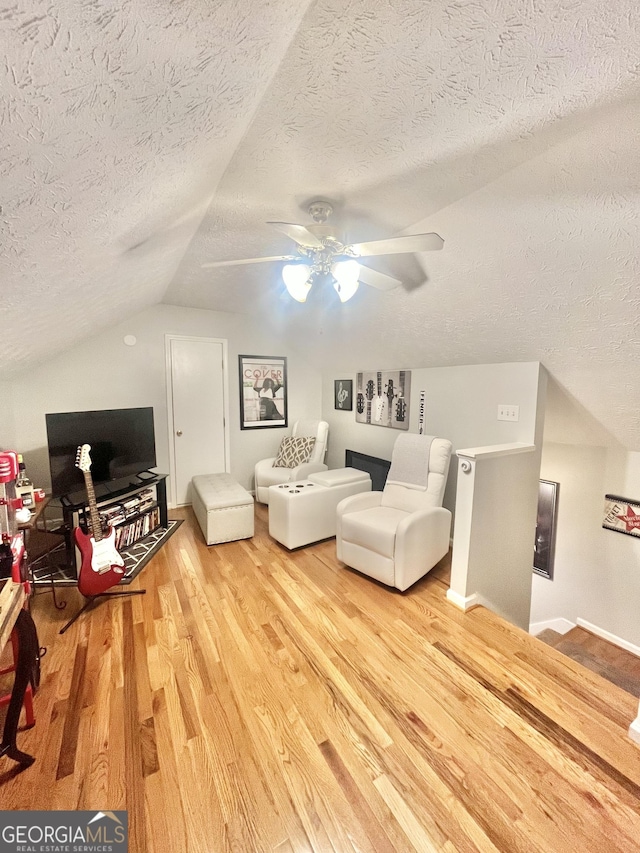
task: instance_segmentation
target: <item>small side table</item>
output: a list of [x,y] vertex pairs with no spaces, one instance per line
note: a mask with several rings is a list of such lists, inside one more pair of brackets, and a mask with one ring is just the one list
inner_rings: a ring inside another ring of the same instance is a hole
[[345,498],[361,492],[372,491],[370,474],[350,467],[311,474],[306,480],[269,487],[269,534],[289,550],[336,536],[336,509],[339,502]]

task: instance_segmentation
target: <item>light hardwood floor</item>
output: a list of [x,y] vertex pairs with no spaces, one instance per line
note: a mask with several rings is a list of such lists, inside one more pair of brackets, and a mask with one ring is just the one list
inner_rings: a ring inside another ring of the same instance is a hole
[[[465,615],[446,601],[446,562],[404,594],[387,589],[337,564],[333,540],[291,553],[268,538],[265,507],[258,507],[255,539],[207,548],[191,515],[134,583],[148,594],[101,604],[61,637],[56,632],[68,615],[54,612],[47,594],[36,595],[32,609],[42,644],[48,646],[36,705],[37,727],[19,735],[19,747],[38,756],[35,765],[19,774],[10,760],[0,759],[0,803],[2,809],[129,809],[130,853],[258,853],[360,853],[486,851],[509,853],[629,853],[640,849],[640,748],[627,738],[628,725],[637,713],[637,699],[480,607]],[[71,592],[67,610],[73,613],[78,594]]]
[[587,668],[607,679],[636,697],[640,697],[640,657],[605,640],[580,627],[575,627],[563,635],[547,628],[537,637]]

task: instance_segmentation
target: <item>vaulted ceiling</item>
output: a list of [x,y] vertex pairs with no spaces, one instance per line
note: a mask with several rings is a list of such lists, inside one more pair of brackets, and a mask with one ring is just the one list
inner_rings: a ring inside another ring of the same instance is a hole
[[[2,376],[10,377],[131,314],[156,302],[254,314],[328,368],[346,369],[539,360],[549,369],[557,389],[625,446],[640,450],[637,380],[639,307],[640,82],[638,72],[640,16],[637,0],[532,0],[314,0],[91,0],[55,0],[49,6],[28,0],[5,8],[0,16],[0,42],[3,50],[0,152],[0,282],[4,322],[0,350]],[[350,241],[435,230],[446,240],[442,252],[377,259],[369,264],[400,277],[406,286],[386,294],[362,285],[352,301],[341,306],[330,287],[315,286],[306,304],[293,303],[283,291],[276,263],[203,270],[206,261],[290,253],[296,246],[264,223],[269,220],[309,223],[306,204],[316,196],[334,201],[337,221]]]

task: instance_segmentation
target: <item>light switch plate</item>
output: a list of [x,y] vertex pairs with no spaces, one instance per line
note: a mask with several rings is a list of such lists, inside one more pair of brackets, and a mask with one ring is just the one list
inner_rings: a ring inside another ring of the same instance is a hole
[[519,405],[498,404],[498,412],[497,419],[503,421],[519,421]]

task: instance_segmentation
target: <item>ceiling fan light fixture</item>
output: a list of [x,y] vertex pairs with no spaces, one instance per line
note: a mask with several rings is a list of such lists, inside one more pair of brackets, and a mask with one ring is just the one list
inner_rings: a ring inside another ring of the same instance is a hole
[[356,292],[359,286],[360,264],[355,260],[349,260],[345,261],[338,261],[332,264],[331,271],[334,281],[334,288],[338,294],[340,299],[343,303],[349,300]]
[[305,302],[311,286],[310,280],[312,272],[312,268],[307,264],[284,264],[282,271],[282,278],[288,292],[293,299],[301,303]]
[[[271,262],[286,262],[282,269],[282,278],[290,297],[304,304],[313,283],[317,281],[327,286],[330,280],[343,304],[354,296],[360,283],[384,291],[390,291],[403,284],[399,279],[366,266],[367,258],[377,256],[418,253],[442,249],[445,241],[436,233],[405,235],[359,243],[344,243],[340,231],[326,223],[333,211],[332,203],[318,198],[309,204],[308,211],[314,223],[308,226],[272,220],[268,224],[297,243],[297,255],[292,254],[209,262],[202,265],[207,268]],[[358,262],[363,258],[366,264],[361,267]]]

